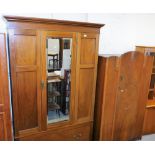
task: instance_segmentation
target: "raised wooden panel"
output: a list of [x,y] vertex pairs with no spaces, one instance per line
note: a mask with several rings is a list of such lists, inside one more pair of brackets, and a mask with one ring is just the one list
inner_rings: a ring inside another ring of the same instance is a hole
[[97,34],[93,33],[79,33],[78,36],[78,45],[77,62],[76,77],[77,75],[76,89],[76,93],[77,119],[79,122],[92,121],[93,119],[95,97],[96,79],[97,68],[98,54],[98,40],[99,36]]
[[80,69],[79,76],[80,74],[79,81],[79,86],[78,103],[78,119],[81,118],[88,118],[90,116],[90,112],[92,109],[92,101],[93,89],[94,73],[94,69]]
[[22,72],[17,74],[17,94],[18,102],[19,114],[19,130],[22,130],[32,128],[38,126],[37,113],[37,82],[36,73],[34,72]]
[[6,133],[5,124],[4,113],[0,113],[0,141],[6,140]]
[[95,63],[96,47],[96,39],[92,38],[82,38],[81,41],[81,47],[80,60],[80,64],[93,64]]
[[114,130],[114,140],[130,140],[136,137],[134,131],[135,133],[136,127],[135,129],[137,115],[140,107],[138,107],[140,84],[142,73],[144,58],[143,54],[139,53],[131,52],[133,53],[128,53],[123,55],[121,58],[121,63],[119,80],[118,93],[117,91],[116,109],[115,119]]
[[38,31],[34,30],[26,29],[28,30],[18,29],[18,31],[16,30],[9,30],[9,37],[10,51],[11,73],[12,86],[13,102],[14,128],[15,133],[15,137],[23,136],[25,134],[24,130],[25,131],[33,132],[36,127],[40,129],[41,127],[41,86],[40,88],[41,77],[40,79],[41,74],[40,69],[41,71],[40,62],[41,64],[40,55],[41,55],[40,50],[39,43],[40,45],[40,35]]
[[36,63],[36,37],[34,37],[36,36],[16,35],[15,39],[16,53],[16,64],[17,66],[30,65],[35,65]]

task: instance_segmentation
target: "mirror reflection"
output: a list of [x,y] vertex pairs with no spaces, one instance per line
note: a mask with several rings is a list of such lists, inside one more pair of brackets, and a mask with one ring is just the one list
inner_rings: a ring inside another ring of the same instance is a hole
[[47,38],[46,42],[47,56],[47,115],[48,113],[47,119],[48,124],[61,121],[65,121],[69,120],[70,99],[70,95],[71,75],[71,52],[72,46],[71,48],[72,43],[72,39],[70,38]]

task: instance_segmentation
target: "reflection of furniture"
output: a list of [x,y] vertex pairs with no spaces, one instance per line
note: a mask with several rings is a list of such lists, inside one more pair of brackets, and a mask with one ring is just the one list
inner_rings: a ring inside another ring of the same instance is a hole
[[149,63],[146,59],[143,53],[137,52],[129,52],[120,56],[106,57],[99,56],[98,69],[97,87],[96,96],[95,121],[95,127],[94,125],[95,132],[94,136],[96,140],[130,140],[137,139],[141,138],[142,134],[143,119],[144,117],[145,103],[147,99],[148,79],[147,77],[149,68]]
[[56,81],[53,81],[49,80],[48,83],[48,104],[47,108],[48,106],[48,111],[56,111],[56,114],[57,112],[60,118],[60,105],[62,105],[61,101],[62,100],[57,97],[61,97],[61,95],[59,91],[61,90],[59,90],[61,87],[61,80],[54,82]]
[[64,93],[64,103],[62,109],[64,114],[68,114],[69,113],[69,109],[70,95],[70,72],[71,72],[69,68],[68,70],[64,70],[64,84],[65,82],[64,86],[65,84]]
[[136,46],[136,50],[141,52],[144,53],[148,52],[152,52],[152,55],[153,56],[147,57],[146,61],[150,61],[149,62],[148,66],[149,68],[147,75],[147,79],[149,80],[148,87],[149,85],[149,90],[147,90],[148,99],[146,103],[145,115],[144,120],[143,130],[143,134],[151,134],[155,133],[155,118],[154,120],[155,116],[155,55],[153,55],[154,52],[155,54],[155,47],[138,46]]
[[[103,24],[95,24],[79,22],[62,21],[58,20],[17,17],[5,17],[7,23],[9,42],[12,87],[13,107],[15,139],[18,140],[91,140],[92,136],[93,115],[94,107],[95,90],[98,48],[99,32]],[[46,47],[47,38],[72,38],[72,44],[71,85],[69,112],[69,120],[48,124],[47,115],[47,66],[47,51]]]
[[12,133],[11,120],[10,103],[9,85],[8,76],[8,67],[7,60],[6,45],[5,40],[6,42],[6,38],[5,34],[0,33],[0,141],[7,140],[12,140]]
[[59,65],[58,54],[54,54],[48,53],[49,61],[49,68],[51,65],[51,61],[52,63],[52,69],[56,70],[59,69]]
[[52,102],[48,102],[48,110],[51,111],[56,111],[56,114],[57,112],[60,118],[60,108],[59,104]]

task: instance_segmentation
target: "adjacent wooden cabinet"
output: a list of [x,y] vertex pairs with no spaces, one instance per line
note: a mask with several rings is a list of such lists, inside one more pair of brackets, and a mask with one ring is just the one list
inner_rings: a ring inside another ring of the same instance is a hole
[[147,97],[145,113],[143,128],[143,133],[144,135],[149,134],[154,134],[155,132],[155,120],[154,122],[155,114],[155,47],[141,46],[136,46],[136,50],[142,52],[142,53],[146,53],[149,52],[152,56],[148,58],[150,62],[149,69],[149,76],[148,74],[149,82],[149,88],[148,92],[145,93],[147,93]]
[[5,16],[7,23],[9,42],[12,84],[13,106],[15,140],[92,140],[92,133],[93,117],[95,94],[98,53],[98,41],[100,28],[104,24],[99,24],[76,22],[64,21],[47,19],[31,18],[17,17]]
[[7,140],[12,140],[13,138],[12,133],[13,135],[12,130],[11,115],[10,102],[9,86],[8,71],[7,55],[6,50],[6,35],[4,33],[0,33],[0,141]]
[[96,91],[96,99],[95,112],[94,137],[95,140],[132,140],[136,139],[141,138],[145,108],[145,104],[147,100],[147,92],[149,88],[148,83],[149,85],[149,77],[148,79],[150,64],[151,62],[148,60],[152,57],[146,56],[142,53],[138,52],[129,52],[119,56],[99,56],[98,69],[98,73]]

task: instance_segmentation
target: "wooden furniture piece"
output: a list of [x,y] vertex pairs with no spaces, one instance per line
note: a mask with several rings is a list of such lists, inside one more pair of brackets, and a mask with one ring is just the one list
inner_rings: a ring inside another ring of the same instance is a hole
[[[12,84],[13,106],[14,120],[15,140],[92,140],[92,134],[93,116],[95,95],[98,54],[98,44],[100,28],[104,24],[100,24],[77,22],[66,21],[47,19],[6,16],[7,26],[9,38],[9,42]],[[46,45],[47,38],[69,38],[72,40],[71,73],[71,90],[70,97],[69,116],[68,120],[49,124],[47,120],[47,83],[48,85],[47,74]]]
[[11,119],[10,108],[10,102],[9,87],[8,70],[7,58],[6,47],[6,37],[4,33],[0,33],[0,141],[5,140],[12,140],[12,134]]
[[143,121],[145,108],[145,103],[147,99],[147,93],[149,80],[148,75],[149,66],[150,62],[143,53],[137,52],[129,52],[119,56],[99,56],[98,69],[98,73],[96,91],[96,99],[95,112],[94,123],[95,121],[94,128],[94,140],[132,140],[141,138],[142,132]]
[[[149,58],[150,64],[150,68],[148,77],[149,79],[149,91],[147,92],[148,98],[147,102],[146,103],[146,107],[144,120],[143,129],[143,133],[144,135],[148,134],[152,134],[155,133],[155,55],[151,55],[153,56]],[[136,50],[141,52],[144,53],[148,52],[155,53],[155,47],[141,46],[136,46]]]
[[[48,99],[52,101],[50,101],[48,102],[48,106],[47,104],[49,110],[52,111],[56,111],[56,114],[57,112],[60,118],[60,104],[62,103],[58,103],[56,102],[57,98],[61,96],[60,90],[58,90],[58,89],[57,86],[58,88],[58,85],[60,85],[59,87],[61,87],[61,86],[62,81],[58,81],[60,82],[50,82],[48,86],[49,87],[56,88],[57,90],[53,90],[52,88],[52,91],[48,91]],[[51,88],[47,88],[49,89]]]

